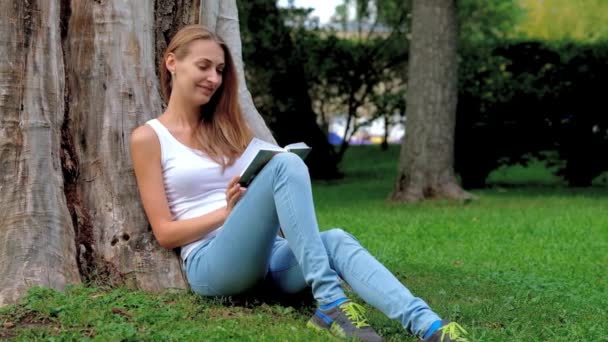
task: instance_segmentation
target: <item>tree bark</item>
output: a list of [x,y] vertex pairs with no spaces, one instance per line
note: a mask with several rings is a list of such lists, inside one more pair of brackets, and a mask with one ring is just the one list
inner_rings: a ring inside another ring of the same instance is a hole
[[0,269],[0,306],[15,302],[30,286],[39,285],[62,289],[65,285],[80,283],[76,260],[74,232],[64,192],[60,145],[64,110],[64,70],[60,31],[60,7],[57,1],[2,1],[0,5],[0,40],[3,46],[0,52]]
[[155,63],[154,65],[158,67],[163,54],[167,46],[171,39],[180,28],[189,24],[198,23],[200,12],[201,0],[156,0],[154,5],[155,21],[156,53]]
[[399,168],[395,188],[390,198],[396,201],[418,201],[429,198],[470,199],[471,195],[461,189],[456,180],[453,169],[455,120],[457,100],[457,24],[454,0],[413,0],[412,37],[408,70],[407,119],[405,138],[401,148]]
[[236,67],[239,81],[239,98],[242,109],[247,121],[257,137],[263,140],[276,144],[276,141],[263,119],[256,109],[250,92],[246,84],[242,55],[242,47],[238,15],[238,11],[236,0],[202,0],[200,10],[200,23],[204,25],[224,39],[229,47]]
[[[126,1],[122,0],[84,1],[77,0],[47,1],[31,1],[0,2],[0,104],[0,306],[15,302],[31,286],[45,286],[57,289],[84,282],[119,284],[150,291],[187,288],[177,254],[160,247],[155,240],[141,205],[130,158],[128,138],[133,129],[161,113],[163,109],[156,71],[160,55],[173,35],[182,25],[199,22],[199,17],[209,15],[199,0]],[[238,19],[233,2],[206,1],[202,4],[218,7],[216,28],[232,33],[229,39],[243,82],[238,32]],[[271,133],[254,109],[248,109],[247,118],[258,136],[272,141]],[[241,94],[248,95],[247,87],[241,85]]]
[[76,213],[82,213],[75,222],[78,234],[85,237],[79,249],[85,256],[78,256],[89,264],[81,268],[86,279],[98,274],[106,276],[111,283],[120,283],[147,290],[156,290],[168,288],[186,288],[179,262],[173,253],[159,246],[152,235],[140,202],[129,153],[129,135],[133,129],[162,112],[156,73],[155,56],[154,3],[113,0],[94,2],[73,0],[66,42],[65,64],[69,67],[68,79],[70,104],[66,121],[75,149],[74,159],[79,171],[76,181]]

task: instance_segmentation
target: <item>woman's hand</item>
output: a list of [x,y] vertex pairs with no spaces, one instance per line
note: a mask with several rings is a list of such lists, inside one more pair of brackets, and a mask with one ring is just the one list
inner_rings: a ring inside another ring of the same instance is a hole
[[240,186],[239,181],[240,177],[235,175],[229,183],[226,190],[227,212],[228,215],[239,200],[246,190],[246,188]]

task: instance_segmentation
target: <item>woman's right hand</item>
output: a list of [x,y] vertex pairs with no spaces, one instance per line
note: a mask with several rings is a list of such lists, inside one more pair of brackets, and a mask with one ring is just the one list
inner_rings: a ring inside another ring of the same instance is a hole
[[227,213],[228,215],[240,199],[246,190],[246,188],[242,187],[239,183],[240,176],[236,176],[231,179],[228,185],[226,191]]

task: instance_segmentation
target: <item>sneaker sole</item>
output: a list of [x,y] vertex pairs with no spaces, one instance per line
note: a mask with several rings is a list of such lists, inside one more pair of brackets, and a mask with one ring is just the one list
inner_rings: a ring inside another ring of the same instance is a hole
[[318,332],[328,332],[329,330],[324,328],[317,325],[311,321],[309,320],[306,325],[309,328]]

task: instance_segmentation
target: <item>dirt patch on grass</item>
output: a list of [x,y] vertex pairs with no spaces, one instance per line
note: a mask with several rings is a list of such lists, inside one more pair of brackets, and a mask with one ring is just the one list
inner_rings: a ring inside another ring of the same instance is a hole
[[7,323],[9,323],[14,324],[11,322],[6,322],[1,326],[0,327],[0,340],[3,340],[8,339],[13,337],[17,334],[15,331],[14,327],[12,326],[7,325]]
[[45,327],[51,328],[55,325],[55,329],[59,329],[58,325],[55,322],[48,318],[39,316],[35,311],[27,311],[23,313],[2,318],[2,322],[0,326],[0,340],[11,338],[17,336],[21,330],[25,330],[34,328]]

